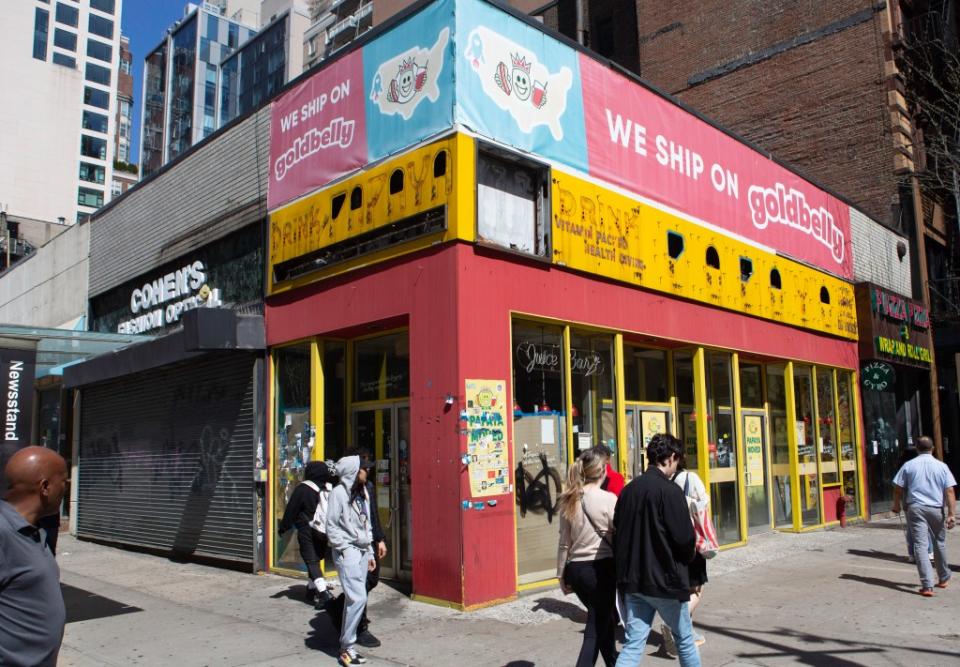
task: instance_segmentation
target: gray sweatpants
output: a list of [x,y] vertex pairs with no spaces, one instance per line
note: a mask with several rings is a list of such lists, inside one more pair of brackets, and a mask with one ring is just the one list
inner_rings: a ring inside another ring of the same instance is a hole
[[367,601],[366,579],[369,560],[373,556],[370,551],[354,547],[348,547],[345,551],[336,551],[334,560],[345,599],[340,638],[340,648],[341,652],[352,648],[356,641],[357,630]]
[[943,508],[919,505],[912,505],[907,508],[908,521],[912,532],[916,564],[921,582],[922,588],[932,588],[937,582],[934,578],[934,573],[928,558],[922,556],[926,551],[927,544],[932,535],[933,545],[934,561],[939,582],[945,582],[952,576],[947,562],[946,539],[946,526]]

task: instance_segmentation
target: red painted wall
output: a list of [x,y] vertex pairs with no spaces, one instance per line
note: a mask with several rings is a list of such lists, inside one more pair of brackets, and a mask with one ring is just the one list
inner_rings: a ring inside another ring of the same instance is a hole
[[[505,379],[512,396],[510,333],[511,311],[769,356],[857,368],[856,344],[697,304],[678,300],[464,244],[457,243],[269,299],[266,308],[267,339],[270,345],[319,334],[345,330],[362,331],[363,324],[406,317],[410,327],[413,494],[414,593],[473,606],[514,595],[516,590],[514,503],[511,495],[496,497],[496,506],[463,510],[460,502],[469,497],[469,482],[459,458],[466,449],[465,438],[459,434],[458,411],[462,408],[465,378]],[[455,408],[445,411],[444,398],[448,393],[458,398]],[[507,436],[512,440],[512,422]]]
[[375,333],[362,325],[387,320],[394,324],[399,318],[408,318],[410,347],[411,464],[413,533],[413,593],[449,601],[461,601],[461,558],[460,490],[454,481],[460,474],[457,410],[444,411],[445,395],[463,393],[457,374],[455,255],[448,250],[437,250],[387,265],[314,285],[267,301],[265,316],[268,345],[350,329],[357,334]]

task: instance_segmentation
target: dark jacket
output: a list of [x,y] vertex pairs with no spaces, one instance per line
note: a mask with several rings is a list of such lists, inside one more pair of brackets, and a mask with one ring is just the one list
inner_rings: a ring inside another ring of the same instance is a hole
[[[320,494],[302,481],[294,490],[286,506],[279,528],[281,533],[293,528],[302,529],[310,529],[310,523],[313,519],[316,511]],[[305,467],[304,473],[305,479],[313,482],[323,490],[325,483],[336,484],[336,478],[332,476],[326,463],[322,461],[311,461]]]
[[647,596],[689,601],[689,578],[687,566],[696,554],[696,539],[689,510],[683,491],[656,467],[650,467],[644,474],[630,482],[619,496],[614,515],[615,537],[615,553],[618,587],[625,593],[639,593]]
[[382,528],[379,516],[375,486],[369,479],[366,485],[370,504],[371,520],[371,526],[374,545],[385,540],[385,535]]

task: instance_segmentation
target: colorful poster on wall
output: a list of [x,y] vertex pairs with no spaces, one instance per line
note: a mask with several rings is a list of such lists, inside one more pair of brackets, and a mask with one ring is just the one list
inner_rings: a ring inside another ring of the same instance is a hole
[[489,380],[467,379],[465,383],[465,415],[467,439],[468,472],[472,497],[485,497],[510,493],[509,459],[507,449],[505,380]]
[[268,187],[268,208],[272,210],[281,204],[322,186],[330,181],[364,165],[367,160],[367,148],[363,82],[363,54],[358,50],[328,66],[276,99],[271,106],[269,182]]
[[849,207],[763,155],[646,88],[585,55],[580,55],[583,100],[592,100],[586,107],[585,121],[590,174],[667,205],[678,211],[845,278],[852,278]]
[[668,432],[667,419],[666,413],[661,411],[641,411],[640,416],[642,428],[643,447],[645,451],[651,439],[654,435]]
[[763,446],[764,448],[763,417],[755,415],[747,415],[743,417],[744,423],[744,445],[746,457],[745,483],[747,487],[764,487],[765,472]]
[[457,121],[480,134],[524,150],[586,170],[586,146],[578,58],[574,50],[535,28],[505,15],[501,9],[477,0],[461,0],[457,6]]
[[452,126],[454,91],[454,47],[452,34],[454,3],[448,0],[432,4],[386,34],[366,45],[363,49],[367,129],[369,162],[378,160],[431,137]]

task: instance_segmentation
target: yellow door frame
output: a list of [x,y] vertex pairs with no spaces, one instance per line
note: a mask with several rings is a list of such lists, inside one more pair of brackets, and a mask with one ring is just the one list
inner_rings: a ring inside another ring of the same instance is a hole
[[744,465],[745,460],[742,427],[742,409],[740,393],[739,368],[739,353],[733,352],[730,359],[730,367],[732,375],[733,409],[734,416],[733,423],[736,451],[737,491],[739,512],[740,534],[740,542],[746,542],[748,525],[746,510],[746,495]]
[[627,438],[625,387],[624,341],[622,333],[614,333],[614,358],[615,372],[614,385],[615,413],[617,440],[618,470],[622,476],[627,474]]
[[802,528],[802,512],[799,479],[799,455],[796,422],[796,401],[794,375],[794,361],[787,361],[784,372],[786,394],[787,434],[789,453],[793,531],[798,533]]
[[694,393],[694,410],[697,417],[696,421],[698,470],[700,476],[709,495],[711,490],[710,481],[709,450],[708,452],[709,438],[708,423],[706,417],[708,413],[706,374],[706,350],[702,347],[696,347],[693,355]]

